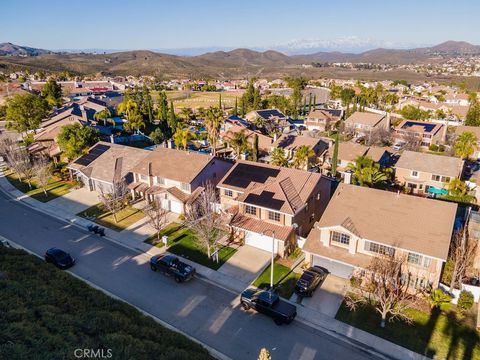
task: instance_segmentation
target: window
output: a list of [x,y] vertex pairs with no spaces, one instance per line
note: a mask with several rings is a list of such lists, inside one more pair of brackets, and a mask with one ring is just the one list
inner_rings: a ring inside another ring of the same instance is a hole
[[366,241],[365,244],[364,249],[367,251],[376,253],[384,255],[394,256],[395,252],[395,249],[391,247],[368,241]]
[[443,182],[448,182],[450,181],[450,177],[437,175],[433,174],[432,173],[431,179],[432,181]]
[[190,184],[186,183],[181,183],[181,190],[186,191],[190,191]]
[[224,189],[224,194],[227,196],[232,197],[233,195],[233,191],[231,190],[226,189],[225,191]]
[[148,181],[148,178],[150,178],[146,175],[140,174],[140,180],[143,181]]
[[157,184],[161,185],[165,185],[165,179],[160,177],[156,177]]
[[413,170],[411,172],[411,176],[414,177],[418,177],[418,172]]
[[426,269],[427,268],[431,265],[432,261],[432,259],[428,257],[424,257],[424,260],[423,265]]
[[268,219],[274,221],[279,222],[280,220],[280,213],[275,212],[271,211],[269,211],[268,214]]
[[420,265],[422,264],[423,256],[420,255],[415,253],[410,252],[408,253],[408,257],[407,259],[408,263],[415,265]]
[[246,213],[251,215],[255,215],[257,214],[257,210],[256,207],[250,205],[246,205],[245,207],[245,211]]
[[334,242],[345,245],[349,245],[350,240],[350,236],[346,234],[333,231],[331,233],[331,241]]

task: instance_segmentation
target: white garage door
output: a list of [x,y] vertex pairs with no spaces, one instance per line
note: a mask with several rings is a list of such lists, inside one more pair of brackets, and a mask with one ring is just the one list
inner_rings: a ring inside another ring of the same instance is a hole
[[[245,238],[245,244],[248,245],[267,251],[271,252],[272,250],[272,238],[271,236],[267,236],[256,233],[246,231]],[[276,240],[274,250],[276,254],[278,247],[277,242]]]
[[315,256],[314,255],[312,261],[314,266],[317,265],[325,268],[332,274],[344,278],[349,278],[354,270],[354,267],[324,258]]
[[175,201],[166,199],[162,199],[161,201],[161,205],[163,209],[168,210],[174,213],[181,214],[183,213],[183,204],[180,202]]

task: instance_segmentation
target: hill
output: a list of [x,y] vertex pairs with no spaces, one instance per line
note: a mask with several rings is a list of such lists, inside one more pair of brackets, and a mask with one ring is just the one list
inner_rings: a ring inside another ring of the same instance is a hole
[[3,56],[7,55],[12,56],[35,56],[43,54],[51,53],[51,51],[42,49],[34,48],[23,46],[16,45],[8,42],[4,43],[0,43],[0,55]]

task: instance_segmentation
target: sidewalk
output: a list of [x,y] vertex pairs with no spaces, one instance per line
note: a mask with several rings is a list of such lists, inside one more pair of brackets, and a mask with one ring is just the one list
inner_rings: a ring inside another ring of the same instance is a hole
[[[402,347],[332,318],[310,308],[292,303],[297,306],[297,320],[309,326],[354,345],[362,350],[387,359],[409,359],[422,360],[428,358]],[[14,200],[19,201],[34,209],[38,210],[58,219],[68,222],[85,230],[92,222],[86,219],[70,214],[66,214],[64,210],[47,203],[40,202],[25,195],[14,187],[7,179],[0,169],[0,189]],[[141,254],[154,255],[164,253],[166,247],[158,248],[142,242],[148,237],[145,233],[145,218],[121,232],[117,232],[107,229],[105,239],[114,242]],[[192,264],[197,270],[199,277],[234,294],[239,294],[250,285],[238,279],[190,261],[183,259],[187,263]],[[137,235],[133,236],[138,231]]]

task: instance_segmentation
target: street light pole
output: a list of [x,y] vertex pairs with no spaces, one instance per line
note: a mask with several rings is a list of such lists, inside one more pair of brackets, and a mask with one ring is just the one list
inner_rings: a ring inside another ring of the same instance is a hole
[[261,234],[264,235],[271,230],[272,234],[272,242],[271,261],[271,265],[270,284],[270,290],[273,290],[273,284],[274,266],[275,248],[275,231],[273,230],[267,229]]

